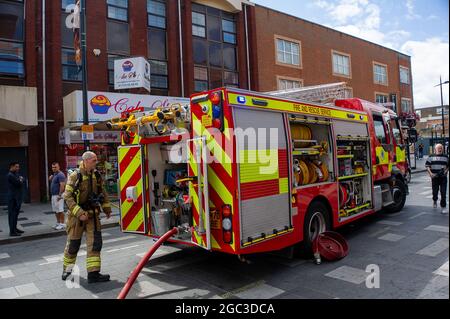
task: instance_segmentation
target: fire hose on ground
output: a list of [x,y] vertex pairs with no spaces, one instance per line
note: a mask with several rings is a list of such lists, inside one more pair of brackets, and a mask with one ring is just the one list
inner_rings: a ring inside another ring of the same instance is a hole
[[151,257],[161,245],[171,237],[176,234],[181,230],[175,226],[156,241],[156,242],[142,258],[139,263],[133,271],[125,284],[117,298],[118,299],[125,299],[128,293],[141,271]]

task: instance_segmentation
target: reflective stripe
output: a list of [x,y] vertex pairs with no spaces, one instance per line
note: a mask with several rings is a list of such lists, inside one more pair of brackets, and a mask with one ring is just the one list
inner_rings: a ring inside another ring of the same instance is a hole
[[110,203],[105,203],[101,205],[103,206],[101,207],[106,208],[111,208],[111,207]]
[[66,187],[66,191],[74,192],[72,191],[74,190],[72,186],[67,184]]
[[66,266],[75,264],[76,260],[76,257],[72,258],[67,258],[69,257],[64,256],[63,261],[63,265]]
[[76,205],[73,210],[72,213],[72,214],[76,216],[78,211],[82,208],[81,207],[77,205]]

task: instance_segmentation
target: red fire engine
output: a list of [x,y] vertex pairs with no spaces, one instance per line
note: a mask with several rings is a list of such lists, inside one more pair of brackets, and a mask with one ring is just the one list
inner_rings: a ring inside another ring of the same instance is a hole
[[240,89],[224,88],[192,95],[190,106],[174,106],[165,110],[130,114],[127,118],[114,119],[109,126],[122,128],[122,146],[118,148],[121,222],[122,231],[160,237],[174,226],[181,230],[169,240],[173,242],[197,245],[206,249],[239,255],[277,250],[294,245],[310,253],[312,243],[319,233],[336,228],[383,209],[393,212],[400,211],[404,206],[408,190],[404,177],[407,167],[404,138],[399,121],[395,113],[379,105],[355,98],[339,100],[332,106],[280,98]]

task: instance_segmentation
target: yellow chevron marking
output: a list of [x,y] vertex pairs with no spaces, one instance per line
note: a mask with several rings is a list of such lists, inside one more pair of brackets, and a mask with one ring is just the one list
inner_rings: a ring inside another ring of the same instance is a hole
[[224,185],[222,181],[210,167],[208,167],[208,173],[209,185],[214,188],[216,192],[221,198],[225,204],[229,204],[232,205],[233,203],[233,198],[227,187]]
[[[139,167],[141,163],[140,154],[141,156],[140,152],[138,152],[131,162],[130,163],[130,164],[121,175],[120,178],[121,189],[126,186],[128,182],[132,176],[136,171],[137,170],[142,168]],[[139,181],[142,182],[142,175]],[[140,183],[137,184],[140,185]]]
[[220,246],[212,235],[212,233],[210,237],[211,239],[211,247],[217,249],[221,249],[221,247]]

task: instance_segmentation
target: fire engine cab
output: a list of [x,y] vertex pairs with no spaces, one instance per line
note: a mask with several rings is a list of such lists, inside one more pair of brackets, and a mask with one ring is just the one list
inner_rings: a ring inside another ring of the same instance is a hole
[[158,239],[172,227],[183,229],[169,240],[173,242],[197,245],[206,249],[239,255],[277,250],[292,246],[298,247],[305,252],[310,252],[313,240],[322,232],[336,228],[383,209],[393,212],[400,211],[404,206],[408,190],[403,177],[407,168],[404,139],[400,124],[395,113],[379,105],[355,98],[336,100],[333,106],[281,98],[254,92],[231,88],[221,88],[193,95],[189,106],[174,106],[168,109],[129,114],[124,118],[112,120],[109,127],[122,128],[122,146],[118,148],[121,222],[122,231],[147,235]]

